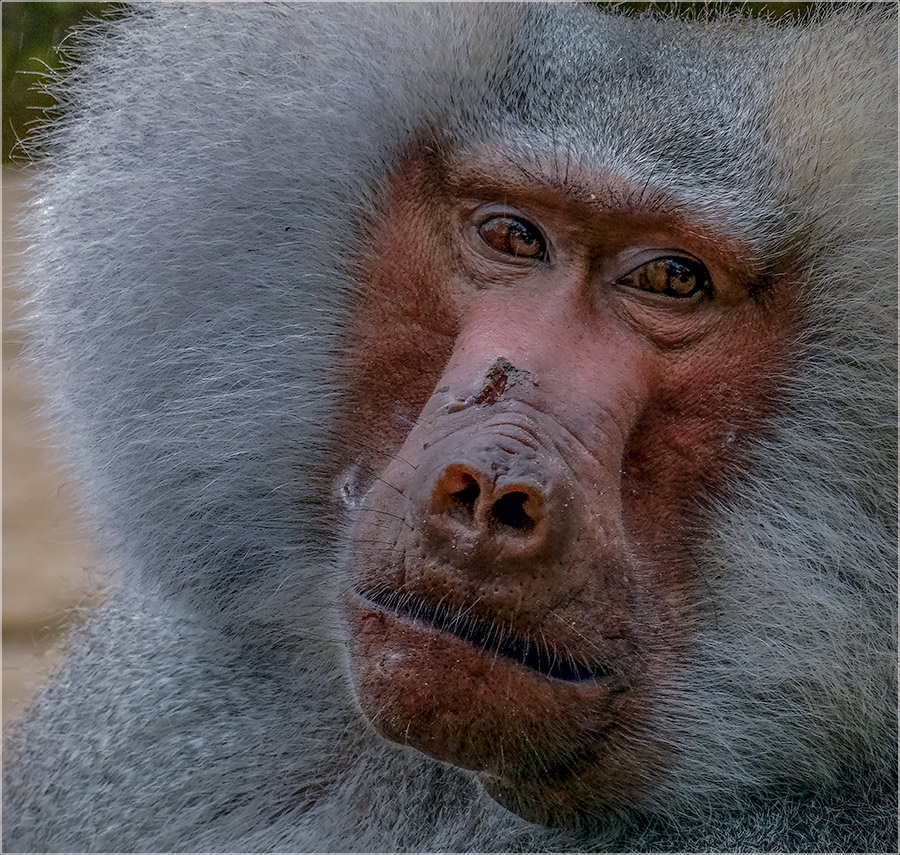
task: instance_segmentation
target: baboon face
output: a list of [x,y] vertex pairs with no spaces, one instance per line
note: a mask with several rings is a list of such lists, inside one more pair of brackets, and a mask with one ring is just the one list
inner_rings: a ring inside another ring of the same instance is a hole
[[697,500],[722,486],[739,461],[742,441],[756,430],[775,396],[771,377],[786,355],[793,325],[793,295],[787,283],[762,288],[751,277],[738,242],[655,202],[652,210],[615,204],[617,178],[598,169],[565,184],[553,169],[529,162],[517,170],[494,151],[440,165],[413,157],[398,171],[362,271],[367,288],[354,329],[358,357],[347,372],[352,390],[345,437],[359,439],[354,467],[371,486],[361,503],[352,533],[344,603],[350,632],[351,666],[360,705],[375,727],[390,738],[480,774],[490,793],[527,817],[559,823],[585,810],[625,803],[665,760],[665,748],[654,739],[635,739],[653,706],[655,685],[687,655],[696,593],[689,547],[703,527]]

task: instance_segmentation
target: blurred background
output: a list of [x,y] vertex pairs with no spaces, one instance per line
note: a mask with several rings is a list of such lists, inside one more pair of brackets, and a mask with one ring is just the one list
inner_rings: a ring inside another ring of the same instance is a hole
[[3,322],[2,435],[2,719],[4,724],[19,713],[62,656],[57,646],[61,634],[79,615],[79,608],[96,603],[92,578],[98,565],[88,534],[75,512],[77,501],[55,441],[38,413],[41,392],[31,369],[19,359],[22,335],[17,329],[29,283],[20,259],[21,245],[16,234],[15,219],[30,190],[24,154],[18,145],[53,102],[34,88],[48,68],[58,67],[62,57],[56,49],[72,27],[87,17],[99,15],[112,6],[108,3],[2,2],[2,18],[2,318]]

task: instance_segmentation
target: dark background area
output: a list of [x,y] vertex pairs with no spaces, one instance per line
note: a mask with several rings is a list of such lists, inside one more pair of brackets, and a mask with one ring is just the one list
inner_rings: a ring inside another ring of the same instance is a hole
[[97,2],[7,2],[2,3],[2,93],[3,116],[2,151],[3,163],[9,162],[19,139],[24,138],[36,121],[42,118],[46,109],[53,106],[52,98],[35,89],[49,69],[59,68],[65,55],[65,38],[72,28],[83,20],[109,13],[118,4]]

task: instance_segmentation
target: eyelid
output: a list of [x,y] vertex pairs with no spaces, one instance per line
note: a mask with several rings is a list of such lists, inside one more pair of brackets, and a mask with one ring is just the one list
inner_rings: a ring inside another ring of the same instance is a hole
[[631,252],[619,256],[621,266],[627,268],[620,278],[624,278],[652,261],[667,259],[672,259],[677,261],[684,260],[700,266],[704,269],[707,269],[703,261],[692,253],[683,249],[675,247],[656,247],[652,248],[646,247],[636,247]]

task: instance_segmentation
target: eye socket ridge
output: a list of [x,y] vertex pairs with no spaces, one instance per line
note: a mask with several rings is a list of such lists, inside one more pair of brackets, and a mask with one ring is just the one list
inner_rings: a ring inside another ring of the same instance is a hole
[[672,254],[653,258],[637,267],[615,282],[620,286],[673,299],[699,299],[711,297],[713,292],[711,280],[708,270],[700,261],[690,257]]
[[517,259],[536,261],[547,260],[547,243],[539,228],[525,218],[511,213],[498,212],[486,217],[477,227],[478,236],[487,245],[496,251]]

